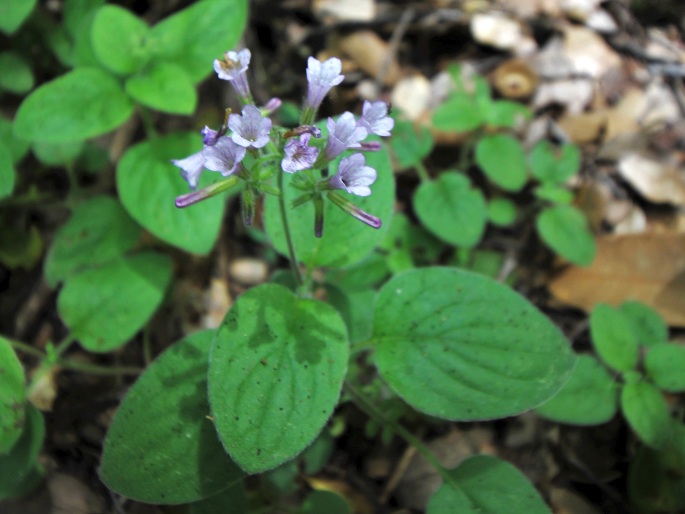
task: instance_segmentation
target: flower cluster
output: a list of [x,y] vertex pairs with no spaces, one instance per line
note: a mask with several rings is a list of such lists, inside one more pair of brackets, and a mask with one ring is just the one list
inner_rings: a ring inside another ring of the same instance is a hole
[[[334,58],[321,62],[311,56],[308,60],[307,73],[308,88],[299,127],[289,130],[274,128],[271,120],[267,116],[281,105],[280,99],[272,99],[261,109],[254,105],[246,74],[251,58],[250,50],[227,51],[223,59],[214,61],[214,68],[219,78],[228,81],[235,91],[242,106],[241,114],[229,113],[222,127],[215,131],[206,126],[202,131],[204,149],[186,158],[172,161],[181,171],[181,175],[193,191],[176,199],[176,206],[184,207],[218,194],[242,180],[245,186],[242,198],[245,223],[251,223],[255,199],[262,193],[282,194],[267,183],[273,173],[261,171],[260,166],[279,158],[282,172],[299,175],[292,185],[305,192],[293,203],[294,207],[311,200],[316,207],[315,234],[321,237],[323,222],[323,195],[346,212],[374,228],[382,226],[379,219],[364,212],[334,190],[342,190],[357,196],[369,196],[378,171],[367,165],[363,152],[380,150],[381,146],[378,141],[364,141],[372,135],[388,137],[395,123],[388,113],[388,106],[383,101],[364,102],[361,115],[357,120],[351,112],[345,112],[336,119],[328,118],[326,126],[328,133],[325,142],[316,145],[313,140],[321,138],[321,131],[313,123],[322,102],[331,89],[343,81],[341,60]],[[219,173],[227,179],[196,192],[200,176],[204,169]],[[326,170],[331,162],[349,150],[358,151],[341,159],[336,173],[332,176],[317,179],[313,174],[318,170]],[[252,155],[254,164],[243,166],[246,155]]]

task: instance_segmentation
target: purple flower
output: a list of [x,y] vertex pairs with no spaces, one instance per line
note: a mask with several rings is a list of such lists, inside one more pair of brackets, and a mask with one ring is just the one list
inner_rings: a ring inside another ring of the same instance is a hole
[[340,74],[342,67],[340,59],[334,58],[330,58],[322,63],[313,57],[309,57],[307,70],[308,90],[305,108],[314,110],[318,109],[321,103],[332,87],[341,83],[345,76]]
[[368,186],[374,183],[377,177],[377,173],[375,169],[365,165],[365,158],[363,154],[357,153],[342,159],[339,165],[338,173],[328,179],[329,186],[334,189],[341,189],[345,190],[349,193],[360,196],[370,196],[371,190]]
[[223,60],[216,59],[213,64],[214,68],[219,78],[230,82],[241,99],[246,100],[250,98],[250,91],[246,76],[246,71],[250,62],[251,54],[248,49],[244,49],[239,52],[230,51],[225,53]]
[[261,112],[255,105],[245,105],[242,110],[242,115],[232,114],[229,116],[228,125],[233,132],[231,138],[237,144],[243,147],[248,147],[261,148],[269,142],[269,133],[273,122],[268,118],[262,117]]
[[306,169],[312,166],[319,154],[319,149],[308,144],[312,134],[305,133],[300,136],[299,141],[295,139],[290,139],[283,148],[287,156],[283,158],[281,166],[283,170],[288,173],[293,173],[297,171]]
[[394,120],[388,116],[388,105],[381,101],[372,102],[364,101],[362,115],[357,123],[360,126],[366,128],[368,132],[384,137],[391,136],[390,131],[394,126]]
[[221,135],[220,132],[209,128],[210,127],[206,126],[200,131],[203,137],[203,144],[210,146],[216,144],[216,143]]
[[328,192],[326,197],[345,212],[373,228],[378,229],[382,226],[382,220],[364,211],[344,198],[336,192]]
[[246,152],[245,148],[236,144],[229,138],[225,136],[219,138],[216,144],[212,146],[207,146],[202,153],[205,160],[204,166],[209,170],[219,172],[224,176],[232,175],[236,170],[239,163],[244,159]]
[[353,114],[349,112],[345,112],[335,121],[331,118],[328,119],[327,126],[329,133],[324,152],[327,159],[332,160],[348,148],[360,148],[360,141],[366,138],[368,134],[367,129],[357,126]]
[[191,189],[196,189],[198,184],[199,178],[205,166],[205,158],[202,150],[183,159],[171,161],[173,164],[181,169],[181,176],[188,184]]

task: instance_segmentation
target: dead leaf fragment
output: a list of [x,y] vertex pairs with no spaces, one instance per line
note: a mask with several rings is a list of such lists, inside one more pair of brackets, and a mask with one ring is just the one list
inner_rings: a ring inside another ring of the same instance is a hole
[[661,203],[671,203],[677,205],[685,205],[685,173],[678,167],[667,159],[663,159],[651,154],[639,152],[631,152],[621,158],[618,164],[618,171],[640,194],[652,202]]
[[523,99],[528,97],[533,93],[537,86],[538,82],[538,77],[536,72],[524,59],[509,59],[495,69],[493,77],[494,86],[501,95],[508,98],[517,99]]
[[364,72],[373,77],[379,77],[384,85],[393,85],[399,80],[400,74],[400,68],[395,56],[391,53],[389,44],[374,32],[369,30],[355,31],[349,35],[342,38],[338,41],[338,47],[360,67]]
[[394,88],[391,97],[392,105],[402,112],[405,116],[411,120],[416,120],[425,112],[430,102],[432,89],[429,81],[424,75],[416,74],[399,81]]
[[315,15],[320,18],[330,17],[337,21],[361,21],[365,22],[372,21],[376,15],[376,5],[375,0],[314,0],[312,8]]
[[518,55],[523,55],[528,54],[535,50],[536,46],[534,40],[523,32],[521,24],[518,21],[508,17],[501,13],[493,12],[488,13],[481,13],[474,15],[471,20],[470,27],[472,37],[479,43],[491,46],[503,50],[508,50],[513,52]]
[[588,268],[568,267],[549,283],[549,289],[558,300],[589,312],[599,303],[617,305],[627,300],[638,300],[655,308],[671,325],[685,326],[685,234],[662,234],[645,233],[641,234],[602,236],[597,238],[598,253],[594,262]]

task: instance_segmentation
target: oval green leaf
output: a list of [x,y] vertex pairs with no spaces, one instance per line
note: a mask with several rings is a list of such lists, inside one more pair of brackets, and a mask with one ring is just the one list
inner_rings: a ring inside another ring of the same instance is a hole
[[108,263],[122,256],[135,245],[141,233],[141,229],[126,212],[118,201],[108,196],[97,196],[77,206],[66,224],[60,228],[46,257],[44,268],[46,280],[51,287],[55,287],[58,283],[81,271]]
[[569,143],[565,144],[560,147],[554,147],[550,141],[542,140],[536,144],[530,153],[529,160],[533,176],[544,183],[562,185],[580,170],[582,156],[578,146]]
[[6,34],[11,34],[15,32],[28,17],[30,15],[36,4],[36,0],[3,0],[0,3],[0,30]]
[[659,313],[653,308],[639,301],[626,301],[620,305],[619,309],[626,317],[631,325],[636,336],[639,344],[645,346],[652,346],[668,342],[668,327]]
[[621,408],[625,419],[640,439],[649,446],[656,449],[664,448],[670,442],[672,434],[672,424],[668,406],[660,391],[649,382],[642,381],[634,384],[624,384],[621,395]]
[[457,468],[447,472],[455,485],[444,483],[432,496],[427,507],[427,514],[550,514],[550,510],[544,502],[537,491],[524,475],[509,463],[491,456],[482,455],[468,458]]
[[487,208],[485,200],[480,190],[472,188],[470,181],[466,176],[453,172],[441,173],[437,181],[423,182],[416,191],[414,198],[414,205],[417,215],[425,227],[437,237],[450,244],[462,247],[473,247],[479,243],[484,232],[487,219]]
[[[188,184],[180,177],[179,170],[170,163],[170,159],[182,159],[202,148],[201,139],[196,133],[178,133],[135,145],[126,152],[117,166],[117,186],[123,205],[135,220],[159,238],[168,243],[192,253],[205,255],[210,252],[218,236],[225,204],[225,197],[221,196],[204,201],[184,209],[178,209],[174,203],[175,197],[188,192]],[[210,175],[219,176],[207,171],[200,180],[200,188],[211,183]]]
[[[384,146],[379,152],[365,153],[367,165],[377,170],[378,178],[371,188],[373,193],[367,197],[359,197],[345,193],[340,193],[363,210],[374,216],[380,217],[384,224],[380,229],[371,228],[343,211],[325,198],[323,237],[317,238],[314,234],[314,208],[311,202],[292,209],[288,206],[302,193],[290,185],[292,175],[286,173],[284,191],[290,230],[298,259],[310,267],[345,267],[361,260],[382,240],[388,228],[392,214],[395,196],[395,187],[390,158],[387,150]],[[278,198],[270,194],[265,201],[265,220],[266,230],[276,250],[284,255],[288,255],[286,241],[282,225]],[[331,167],[330,176],[337,172],[338,159]]]
[[647,373],[656,385],[662,390],[670,392],[680,392],[685,391],[685,347],[674,344],[659,344],[650,349],[645,359],[645,368]]
[[92,68],[79,68],[39,87],[24,100],[17,113],[14,124],[14,133],[22,138],[33,141],[37,140],[57,143],[81,140],[107,133],[125,122],[133,112],[133,102],[124,92],[116,79],[103,70]]
[[435,111],[432,120],[433,126],[439,130],[459,132],[468,132],[476,129],[485,123],[485,113],[481,105],[474,101],[474,96],[464,92],[457,92],[448,98],[446,102],[439,106]]
[[197,97],[194,85],[187,73],[178,65],[162,62],[154,62],[139,73],[126,80],[125,89],[130,96],[142,104],[160,111],[177,114],[192,114],[196,107]]
[[274,284],[264,284],[248,291],[238,298],[218,331],[212,347],[208,376],[210,404],[219,436],[230,455],[248,473],[258,473],[275,467],[295,457],[313,441],[329,418],[338,401],[347,366],[349,347],[346,327],[339,314],[329,305],[313,300],[298,298],[284,287]]
[[[156,359],[131,388],[119,407],[105,440],[100,471],[100,477],[107,486],[120,494],[139,501],[158,504],[174,504],[194,502],[209,497],[227,489],[242,477],[242,473],[223,450],[209,416],[209,407],[206,392],[209,348],[215,331],[204,331],[188,336],[172,346]],[[240,488],[231,490],[239,493]]]
[[536,221],[537,230],[544,242],[560,255],[571,262],[583,266],[589,266],[594,259],[597,252],[597,247],[593,236],[589,230],[585,216],[577,208],[567,205],[559,205],[545,209],[541,212]]
[[112,262],[97,268],[86,270],[70,278],[60,292],[58,299],[58,310],[64,322],[71,330],[72,335],[88,350],[96,352],[106,352],[111,351],[124,344],[139,330],[145,325],[162,301],[171,277],[171,262],[168,256],[148,251],[128,258]]
[[518,140],[508,134],[495,134],[482,137],[475,146],[475,161],[490,180],[502,188],[509,191],[519,191],[525,184],[527,180],[526,159],[523,149]]
[[10,151],[4,143],[4,142],[0,140],[0,199],[11,196],[15,186],[16,178],[16,172],[13,165],[12,156]]
[[34,82],[33,73],[29,65],[23,57],[16,53],[12,52],[2,52],[0,55],[0,88],[11,92],[17,94],[25,93],[33,88]]
[[29,402],[23,426],[21,436],[7,455],[0,455],[0,501],[7,498],[12,497],[19,493],[25,481],[36,467],[38,457],[42,448],[45,436],[45,424],[42,414]]
[[488,203],[487,210],[488,219],[495,225],[504,227],[512,225],[516,220],[518,214],[516,204],[510,199],[504,197],[492,198]]
[[395,277],[381,289],[375,305],[373,339],[377,347],[377,364],[380,374],[401,397],[416,409],[441,418],[466,421],[498,418],[517,414],[539,405],[555,394],[568,379],[575,363],[575,356],[560,331],[530,303],[506,286],[482,275],[456,269],[435,267],[409,271]]
[[536,409],[537,413],[550,420],[577,425],[595,425],[607,422],[614,416],[618,408],[619,384],[595,358],[589,355],[579,355],[576,366],[569,380],[555,396],[541,406]]
[[91,25],[91,45],[96,56],[103,65],[116,73],[125,74],[133,73],[141,67],[149,57],[150,49],[146,45],[146,39],[150,30],[146,22],[124,8],[114,5],[105,5],[98,10]]
[[605,304],[598,304],[590,315],[590,331],[594,347],[600,357],[607,365],[616,370],[624,372],[632,370],[636,367],[639,355],[637,339],[627,318],[620,310]]
[[195,83],[200,81],[212,72],[212,60],[235,46],[240,39],[246,24],[248,4],[247,0],[202,0],[172,15],[155,25],[151,31],[151,44],[155,49],[156,59],[175,64],[184,69]]
[[21,435],[24,426],[25,414],[25,405],[26,399],[24,370],[22,365],[9,342],[0,335],[0,456],[10,451]]

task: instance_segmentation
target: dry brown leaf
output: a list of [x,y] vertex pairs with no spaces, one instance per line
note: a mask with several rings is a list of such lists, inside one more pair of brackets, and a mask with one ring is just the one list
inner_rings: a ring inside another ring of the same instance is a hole
[[507,16],[502,13],[493,12],[475,14],[471,19],[470,26],[472,37],[479,43],[497,48],[501,50],[507,50],[512,52],[517,55],[526,55],[531,53],[535,50],[537,46],[535,42],[531,37],[524,33],[523,28],[520,22]]
[[562,488],[556,487],[552,487],[550,493],[550,500],[556,514],[601,514],[601,512],[580,496],[572,492]]
[[639,234],[604,236],[597,237],[598,253],[594,262],[588,268],[568,267],[549,283],[549,289],[558,300],[589,312],[599,303],[617,305],[627,300],[639,300],[655,308],[672,325],[685,327],[685,234],[660,234],[645,233]]
[[601,111],[584,112],[564,115],[557,121],[560,126],[574,143],[581,144],[596,141],[602,133],[607,123],[607,115],[606,111],[600,110]]
[[573,62],[575,73],[586,74],[592,77],[597,78],[607,72],[612,68],[621,66],[622,62],[619,56],[597,33],[592,30],[582,26],[566,25],[563,30],[564,34],[564,49],[566,56]]
[[655,203],[669,203],[681,206],[685,205],[685,174],[669,157],[663,158],[652,152],[631,152],[622,156],[618,164],[618,170],[621,176],[625,179],[645,198]]
[[48,480],[48,485],[52,498],[53,508],[50,514],[100,514],[105,512],[102,500],[83,483],[75,478],[65,474],[57,473]]
[[314,0],[312,10],[317,17],[324,18],[330,17],[337,21],[360,21],[365,22],[372,21],[376,15],[376,5],[375,0]]
[[346,482],[338,480],[321,477],[305,477],[306,482],[314,489],[317,490],[332,492],[345,498],[353,507],[353,512],[360,514],[373,514],[374,508],[366,496]]
[[38,409],[45,412],[51,412],[57,395],[57,377],[62,368],[55,366],[48,367],[40,366],[31,372],[31,386],[28,392],[28,399]]
[[365,72],[372,77],[380,76],[384,85],[393,85],[400,79],[400,68],[395,55],[391,54],[390,45],[374,32],[369,30],[363,30],[361,31],[356,31],[344,37],[339,40],[337,46],[361,68]]

